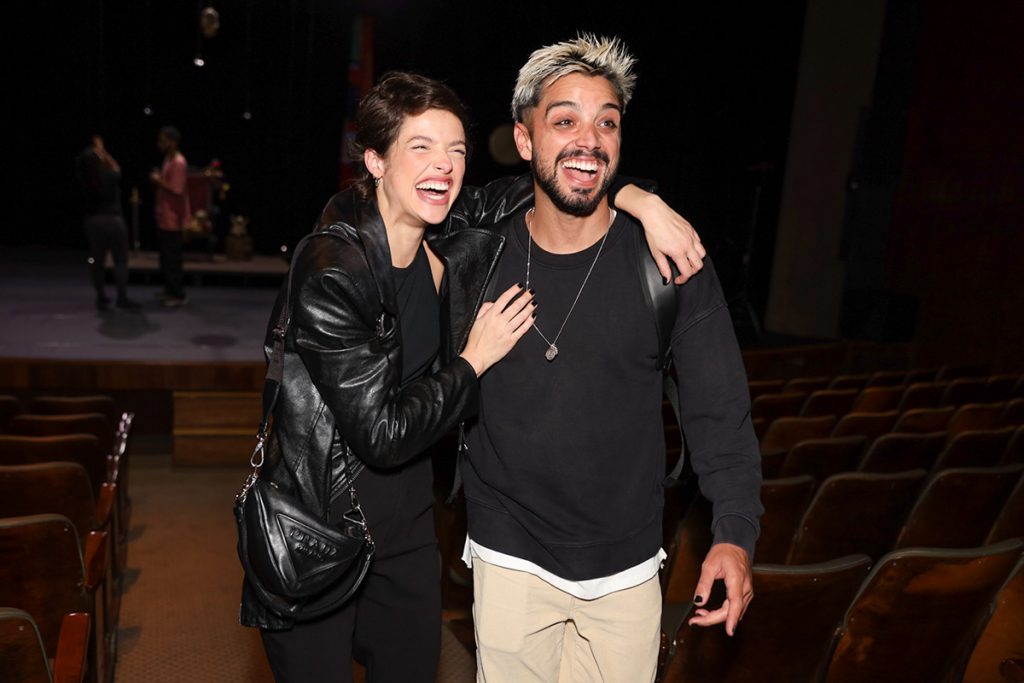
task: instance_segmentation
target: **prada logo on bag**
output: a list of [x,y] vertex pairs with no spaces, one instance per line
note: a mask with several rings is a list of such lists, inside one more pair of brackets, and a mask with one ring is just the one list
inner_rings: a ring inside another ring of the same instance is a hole
[[290,517],[278,514],[277,520],[283,535],[295,576],[298,581],[304,581],[318,574],[330,571],[346,561],[346,557],[339,557],[339,547],[332,541],[300,521]]
[[337,554],[337,548],[321,538],[316,537],[308,533],[297,527],[293,527],[286,532],[291,542],[290,546],[294,551],[308,556],[318,561],[323,561],[329,559]]

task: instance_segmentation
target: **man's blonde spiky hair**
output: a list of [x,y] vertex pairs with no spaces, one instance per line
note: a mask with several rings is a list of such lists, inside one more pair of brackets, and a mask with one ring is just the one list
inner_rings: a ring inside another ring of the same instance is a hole
[[535,50],[519,72],[511,106],[513,117],[516,122],[522,122],[524,111],[539,104],[545,86],[572,72],[605,77],[611,84],[619,98],[623,111],[631,98],[637,78],[632,69],[636,61],[618,37],[600,37],[590,33],[580,33],[575,39],[554,44]]

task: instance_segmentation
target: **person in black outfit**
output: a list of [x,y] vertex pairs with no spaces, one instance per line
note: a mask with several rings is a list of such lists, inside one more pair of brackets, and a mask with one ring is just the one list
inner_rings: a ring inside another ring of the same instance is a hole
[[[487,291],[518,281],[535,290],[542,304],[532,330],[481,382],[479,416],[469,426],[460,464],[467,502],[468,534],[464,558],[472,566],[478,680],[515,683],[554,681],[638,683],[655,679],[661,632],[660,569],[666,459],[662,416],[664,355],[670,349],[678,382],[678,402],[687,451],[703,495],[713,503],[713,542],[694,593],[696,609],[688,623],[704,626],[723,623],[731,636],[752,597],[751,564],[761,516],[759,448],[750,420],[750,400],[743,363],[721,287],[710,260],[677,291],[669,290],[671,320],[662,319],[646,282],[647,263],[634,220],[609,204],[607,193],[615,178],[621,156],[623,114],[634,88],[633,59],[619,39],[585,35],[536,50],[520,71],[513,99],[516,144],[521,157],[532,165],[536,206],[495,226],[508,242]],[[714,580],[723,578],[728,595],[720,610],[704,606]]]
[[76,173],[83,196],[85,213],[83,227],[88,239],[92,279],[96,295],[96,307],[100,310],[109,309],[110,301],[105,292],[105,262],[107,251],[112,255],[117,296],[115,304],[118,308],[135,309],[139,305],[127,297],[128,270],[127,265],[128,236],[122,210],[120,186],[121,172],[119,164],[107,151],[101,136],[93,135],[89,144],[76,158]]
[[[464,291],[458,282],[442,289],[442,276],[467,265],[467,244],[425,245],[426,225],[444,221],[461,188],[467,152],[464,109],[450,89],[435,81],[408,73],[387,75],[360,105],[358,142],[368,173],[358,186],[332,199],[318,222],[319,239],[311,240],[292,266],[292,317],[285,340],[284,374],[262,477],[298,491],[308,505],[337,521],[347,509],[347,497],[336,495],[351,476],[377,548],[370,571],[353,600],[326,617],[294,623],[261,604],[246,582],[241,612],[242,625],[259,626],[268,659],[277,681],[350,681],[353,655],[366,664],[370,681],[434,681],[440,654],[439,558],[433,524],[432,468],[429,458],[416,457],[476,408],[477,377],[501,358],[528,329],[533,312],[532,295],[516,285],[482,308],[475,321],[466,312],[459,318],[469,339],[460,337],[461,354],[441,331],[441,313]],[[356,218],[340,219],[338,206],[348,200],[355,208]],[[277,322],[280,300],[270,320]]]

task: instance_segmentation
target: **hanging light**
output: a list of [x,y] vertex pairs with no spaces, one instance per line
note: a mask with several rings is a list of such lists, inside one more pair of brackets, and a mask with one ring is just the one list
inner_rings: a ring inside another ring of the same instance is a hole
[[220,26],[220,20],[218,11],[211,6],[207,6],[200,12],[200,29],[204,38],[211,39],[217,36]]

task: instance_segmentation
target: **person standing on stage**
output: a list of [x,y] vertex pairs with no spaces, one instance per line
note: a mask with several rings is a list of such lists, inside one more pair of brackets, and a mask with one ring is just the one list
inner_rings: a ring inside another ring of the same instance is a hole
[[93,135],[88,146],[76,157],[76,174],[83,195],[85,215],[83,225],[89,245],[92,280],[96,295],[96,306],[98,310],[107,310],[111,303],[105,292],[105,263],[107,251],[112,256],[117,294],[115,304],[118,308],[135,309],[139,305],[127,297],[128,270],[127,265],[128,237],[122,209],[120,188],[121,170],[117,161],[108,153],[101,135]]
[[177,307],[187,303],[184,287],[182,244],[182,232],[191,217],[191,213],[187,189],[187,162],[180,150],[181,132],[173,126],[164,126],[157,135],[157,147],[164,156],[162,167],[151,172],[150,178],[156,189],[155,210],[159,248],[160,268],[164,285],[161,302],[165,307]]

